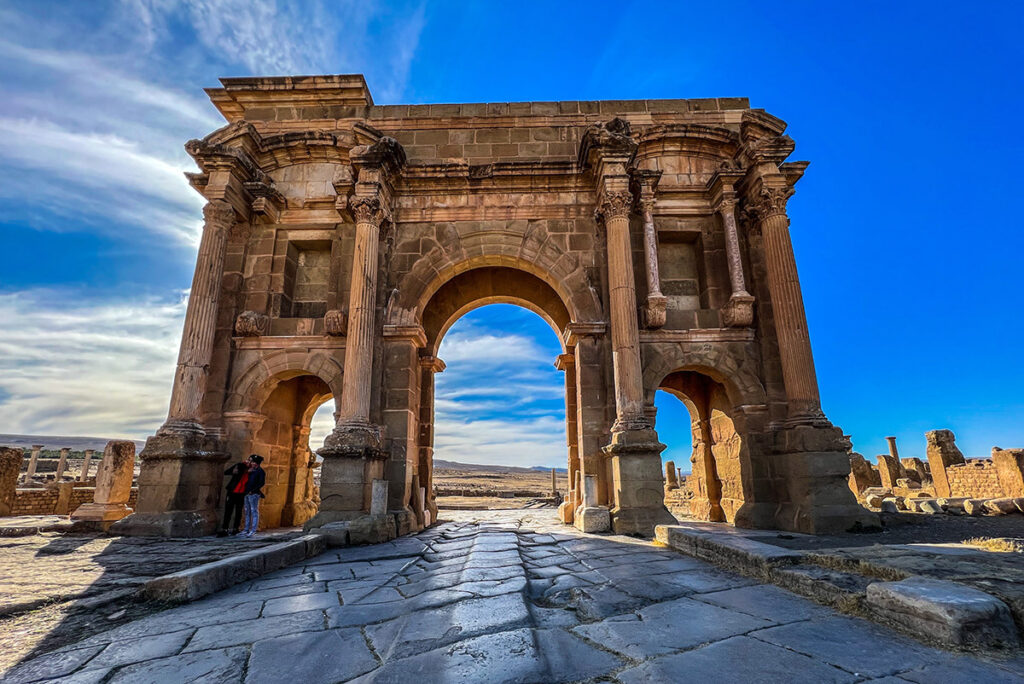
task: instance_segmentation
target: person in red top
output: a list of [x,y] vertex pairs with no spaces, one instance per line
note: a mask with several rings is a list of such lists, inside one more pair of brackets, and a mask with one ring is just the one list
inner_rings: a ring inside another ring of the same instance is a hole
[[242,514],[244,505],[244,498],[249,472],[249,468],[245,462],[239,462],[227,469],[224,475],[231,475],[226,488],[226,496],[224,513],[221,527],[216,536],[237,535],[240,530]]

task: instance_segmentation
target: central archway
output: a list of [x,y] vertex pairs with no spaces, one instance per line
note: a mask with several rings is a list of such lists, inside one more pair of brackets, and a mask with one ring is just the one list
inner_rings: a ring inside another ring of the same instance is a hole
[[[523,270],[502,266],[484,266],[460,272],[436,288],[425,301],[420,312],[426,343],[421,351],[421,358],[434,360],[422,366],[420,406],[420,424],[417,467],[414,476],[425,494],[424,506],[435,520],[437,515],[433,484],[433,468],[435,425],[435,373],[444,369],[444,363],[437,360],[440,345],[451,326],[466,313],[490,304],[509,304],[522,307],[537,314],[552,328],[558,340],[559,353],[565,351],[563,335],[573,318],[568,307],[554,288],[537,275]],[[567,443],[573,443],[577,428],[574,407],[575,387],[566,387],[566,423]],[[572,471],[574,454],[570,448],[567,459]],[[412,510],[417,510],[416,501],[410,501]],[[414,486],[410,499],[418,495]]]

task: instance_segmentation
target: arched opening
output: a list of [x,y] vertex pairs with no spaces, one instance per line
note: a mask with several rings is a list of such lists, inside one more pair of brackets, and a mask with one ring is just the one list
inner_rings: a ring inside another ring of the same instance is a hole
[[260,529],[300,526],[317,512],[319,498],[314,479],[315,470],[319,466],[314,452],[310,447],[311,426],[315,413],[324,406],[333,407],[331,389],[325,381],[316,375],[299,372],[288,372],[271,379],[258,395],[255,410],[248,420],[251,438],[241,454],[255,453],[265,458],[262,465],[266,473],[265,499],[261,502]]
[[689,434],[680,429],[678,419],[671,421],[670,412],[659,407],[656,421],[660,439],[670,447],[665,452],[677,458],[685,452],[680,442],[688,436],[691,446],[688,462],[689,473],[674,488],[671,475],[667,474],[666,504],[676,515],[685,514],[699,520],[735,523],[740,509],[748,499],[749,470],[746,466],[746,446],[733,421],[733,409],[725,387],[710,377],[695,371],[682,370],[671,373],[662,380],[658,389],[676,399],[686,408],[689,419]]
[[[561,335],[572,318],[564,302],[553,288],[536,275],[509,267],[489,266],[461,272],[436,289],[422,309],[421,318],[427,341],[422,357],[444,361],[423,364],[418,472],[417,480],[426,491],[425,507],[436,517],[437,506],[433,496],[433,459],[489,465],[528,467],[536,466],[565,468],[567,433],[575,434],[575,413],[566,421],[566,379],[554,364],[564,350]],[[550,491],[550,474],[546,469],[547,486]],[[567,479],[563,473],[560,486],[564,488]]]

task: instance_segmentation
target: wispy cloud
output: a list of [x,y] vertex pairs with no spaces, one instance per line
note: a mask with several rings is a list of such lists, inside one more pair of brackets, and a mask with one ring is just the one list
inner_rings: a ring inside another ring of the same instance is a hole
[[110,437],[142,438],[156,430],[165,417],[185,305],[184,299],[165,301],[150,299],[97,302],[69,302],[68,292],[35,290],[0,296],[0,319],[10,323],[0,327],[0,432],[35,434],[76,434]]

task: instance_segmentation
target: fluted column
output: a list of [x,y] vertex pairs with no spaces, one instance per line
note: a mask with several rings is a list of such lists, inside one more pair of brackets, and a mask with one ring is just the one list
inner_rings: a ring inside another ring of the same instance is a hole
[[655,202],[655,191],[661,172],[638,171],[634,174],[639,186],[639,205],[643,220],[644,251],[648,294],[644,311],[644,323],[647,328],[659,328],[665,325],[667,314],[667,300],[660,288],[660,279],[657,234],[653,216],[653,210]]
[[825,421],[821,411],[817,381],[807,327],[806,316],[789,229],[789,221],[786,211],[786,202],[793,192],[791,187],[763,187],[751,204],[759,222],[764,246],[767,275],[784,382],[787,394],[789,419],[795,423],[811,423]]
[[384,216],[380,199],[376,197],[351,197],[349,205],[356,220],[356,230],[349,304],[349,316],[339,424],[356,425],[369,425],[370,398],[375,327],[375,316],[380,226]]
[[720,201],[718,210],[722,217],[727,261],[731,290],[729,301],[723,310],[723,321],[727,327],[740,327],[752,325],[753,320],[753,307],[754,297],[747,291],[740,248],[735,212],[737,203],[735,197],[727,196]]
[[650,423],[644,414],[642,379],[636,306],[635,276],[633,268],[629,229],[629,216],[633,201],[632,193],[626,191],[604,194],[599,210],[606,225],[610,300],[611,328],[616,407],[616,419],[612,432],[650,428]]
[[227,201],[215,200],[204,206],[204,227],[188,302],[184,327],[167,420],[158,433],[179,432],[203,432],[199,420],[199,407],[205,390],[206,378],[213,348],[227,237],[228,231],[235,220],[235,211]]

